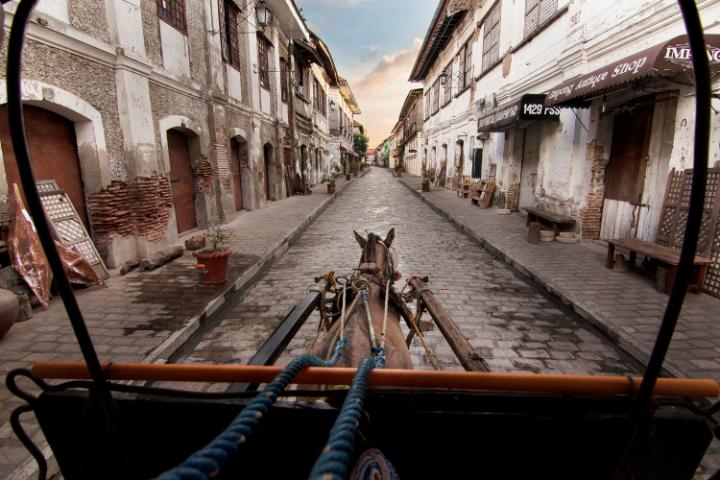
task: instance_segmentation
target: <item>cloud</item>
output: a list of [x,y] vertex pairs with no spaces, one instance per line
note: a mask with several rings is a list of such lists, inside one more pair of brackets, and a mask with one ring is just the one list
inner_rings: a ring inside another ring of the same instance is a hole
[[367,73],[355,79],[350,79],[350,84],[363,112],[359,120],[364,124],[371,139],[370,145],[374,146],[388,136],[398,117],[400,109],[409,90],[415,87],[407,81],[422,44],[422,39],[414,38],[413,47],[409,49],[383,55],[381,60]]

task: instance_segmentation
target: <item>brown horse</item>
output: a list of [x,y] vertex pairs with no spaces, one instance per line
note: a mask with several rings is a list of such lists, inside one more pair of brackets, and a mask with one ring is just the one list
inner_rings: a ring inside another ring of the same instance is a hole
[[[388,305],[387,321],[384,322],[386,285],[389,281],[391,290],[396,273],[390,249],[395,236],[393,228],[384,240],[372,232],[366,239],[356,232],[355,237],[363,250],[359,271],[353,278],[347,281],[348,291],[346,306],[347,317],[344,323],[344,336],[348,341],[337,364],[338,367],[357,367],[362,359],[371,355],[375,346],[382,342],[383,327],[385,323],[384,347],[386,368],[413,369],[411,357],[399,324],[400,316],[392,301]],[[312,353],[322,358],[332,357],[337,341],[340,337],[341,320],[339,316]],[[367,296],[367,305],[369,309],[374,337],[371,333],[363,298],[363,294]]]

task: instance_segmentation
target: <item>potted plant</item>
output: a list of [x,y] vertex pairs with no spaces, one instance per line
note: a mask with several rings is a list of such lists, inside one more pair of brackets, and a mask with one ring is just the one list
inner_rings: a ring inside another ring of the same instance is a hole
[[229,230],[225,229],[218,225],[213,225],[206,231],[205,236],[211,247],[198,252],[193,253],[198,262],[197,268],[203,271],[202,284],[221,284],[227,282],[228,261],[232,252],[228,249],[224,247],[224,243],[231,238],[232,234]]
[[337,175],[333,172],[328,176],[324,176],[321,182],[327,184],[327,190],[328,194],[331,194],[335,193],[336,187],[336,179]]
[[430,192],[430,184],[434,181],[435,173],[434,169],[422,169],[422,192]]
[[396,164],[394,168],[395,176],[397,177],[401,177],[402,167],[402,165],[398,163],[399,164]]

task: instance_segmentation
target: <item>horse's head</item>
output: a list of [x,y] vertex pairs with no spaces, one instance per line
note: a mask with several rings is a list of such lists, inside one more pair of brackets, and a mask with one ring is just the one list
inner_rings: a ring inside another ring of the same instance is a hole
[[380,270],[381,274],[385,277],[394,277],[396,266],[390,249],[395,238],[395,229],[393,228],[388,233],[384,240],[374,233],[370,233],[367,238],[354,231],[355,238],[363,250],[361,259],[361,263],[375,263]]

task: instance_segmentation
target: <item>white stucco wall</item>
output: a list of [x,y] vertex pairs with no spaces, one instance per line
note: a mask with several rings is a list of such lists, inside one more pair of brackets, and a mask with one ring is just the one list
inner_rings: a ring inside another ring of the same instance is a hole
[[186,78],[190,78],[190,72],[189,55],[187,37],[164,21],[160,21],[160,34],[164,68],[168,72],[175,75]]

